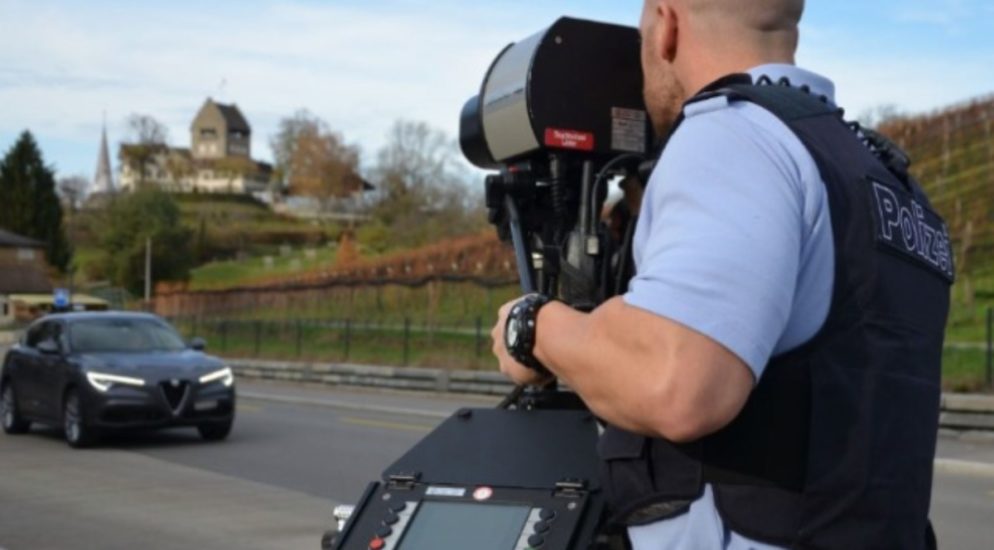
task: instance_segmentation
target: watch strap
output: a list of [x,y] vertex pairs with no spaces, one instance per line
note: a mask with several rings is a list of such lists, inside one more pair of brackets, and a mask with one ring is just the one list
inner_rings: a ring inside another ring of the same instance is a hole
[[533,370],[541,372],[547,372],[546,368],[534,357],[534,348],[537,341],[537,316],[540,309],[553,300],[545,295],[536,293],[527,295],[520,300],[513,306],[508,316],[508,322],[515,318],[518,322],[519,335],[515,345],[509,345],[506,341],[508,352],[516,361]]

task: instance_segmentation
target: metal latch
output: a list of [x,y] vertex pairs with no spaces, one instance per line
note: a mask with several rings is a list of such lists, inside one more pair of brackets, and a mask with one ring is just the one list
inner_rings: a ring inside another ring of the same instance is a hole
[[580,479],[565,479],[556,483],[555,487],[554,496],[564,498],[577,498],[587,491],[587,481]]
[[417,472],[413,473],[404,473],[390,474],[387,479],[388,487],[392,489],[397,489],[408,490],[413,489],[414,486],[420,479],[421,474]]

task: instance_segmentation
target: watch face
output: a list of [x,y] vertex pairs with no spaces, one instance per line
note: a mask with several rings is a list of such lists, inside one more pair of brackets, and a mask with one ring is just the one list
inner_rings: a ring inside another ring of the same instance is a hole
[[513,347],[517,345],[520,332],[520,320],[516,318],[510,318],[507,324],[505,336],[505,342],[508,347]]

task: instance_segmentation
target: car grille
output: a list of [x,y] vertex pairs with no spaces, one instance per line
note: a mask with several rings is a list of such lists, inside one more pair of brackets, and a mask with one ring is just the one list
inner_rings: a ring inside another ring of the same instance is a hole
[[173,412],[179,412],[183,405],[187,394],[189,390],[189,383],[186,381],[171,381],[161,381],[160,386],[166,400]]
[[160,410],[150,409],[143,406],[119,406],[104,411],[101,416],[101,420],[106,423],[123,425],[131,423],[160,422],[168,419],[168,415]]

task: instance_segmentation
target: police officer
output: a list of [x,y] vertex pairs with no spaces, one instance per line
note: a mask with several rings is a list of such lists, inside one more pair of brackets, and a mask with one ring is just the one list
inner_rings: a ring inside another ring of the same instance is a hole
[[[599,445],[614,521],[626,526],[635,550],[667,548],[919,548],[935,545],[927,519],[938,418],[941,349],[953,268],[947,230],[888,143],[842,122],[830,80],[793,65],[804,0],[646,0],[641,21],[646,103],[660,136],[672,132],[644,194],[634,244],[637,272],[627,293],[585,314],[536,294],[502,306],[493,334],[501,371],[519,384],[541,384],[547,378],[539,364],[577,391],[608,427]],[[504,339],[508,320],[531,334]]]

